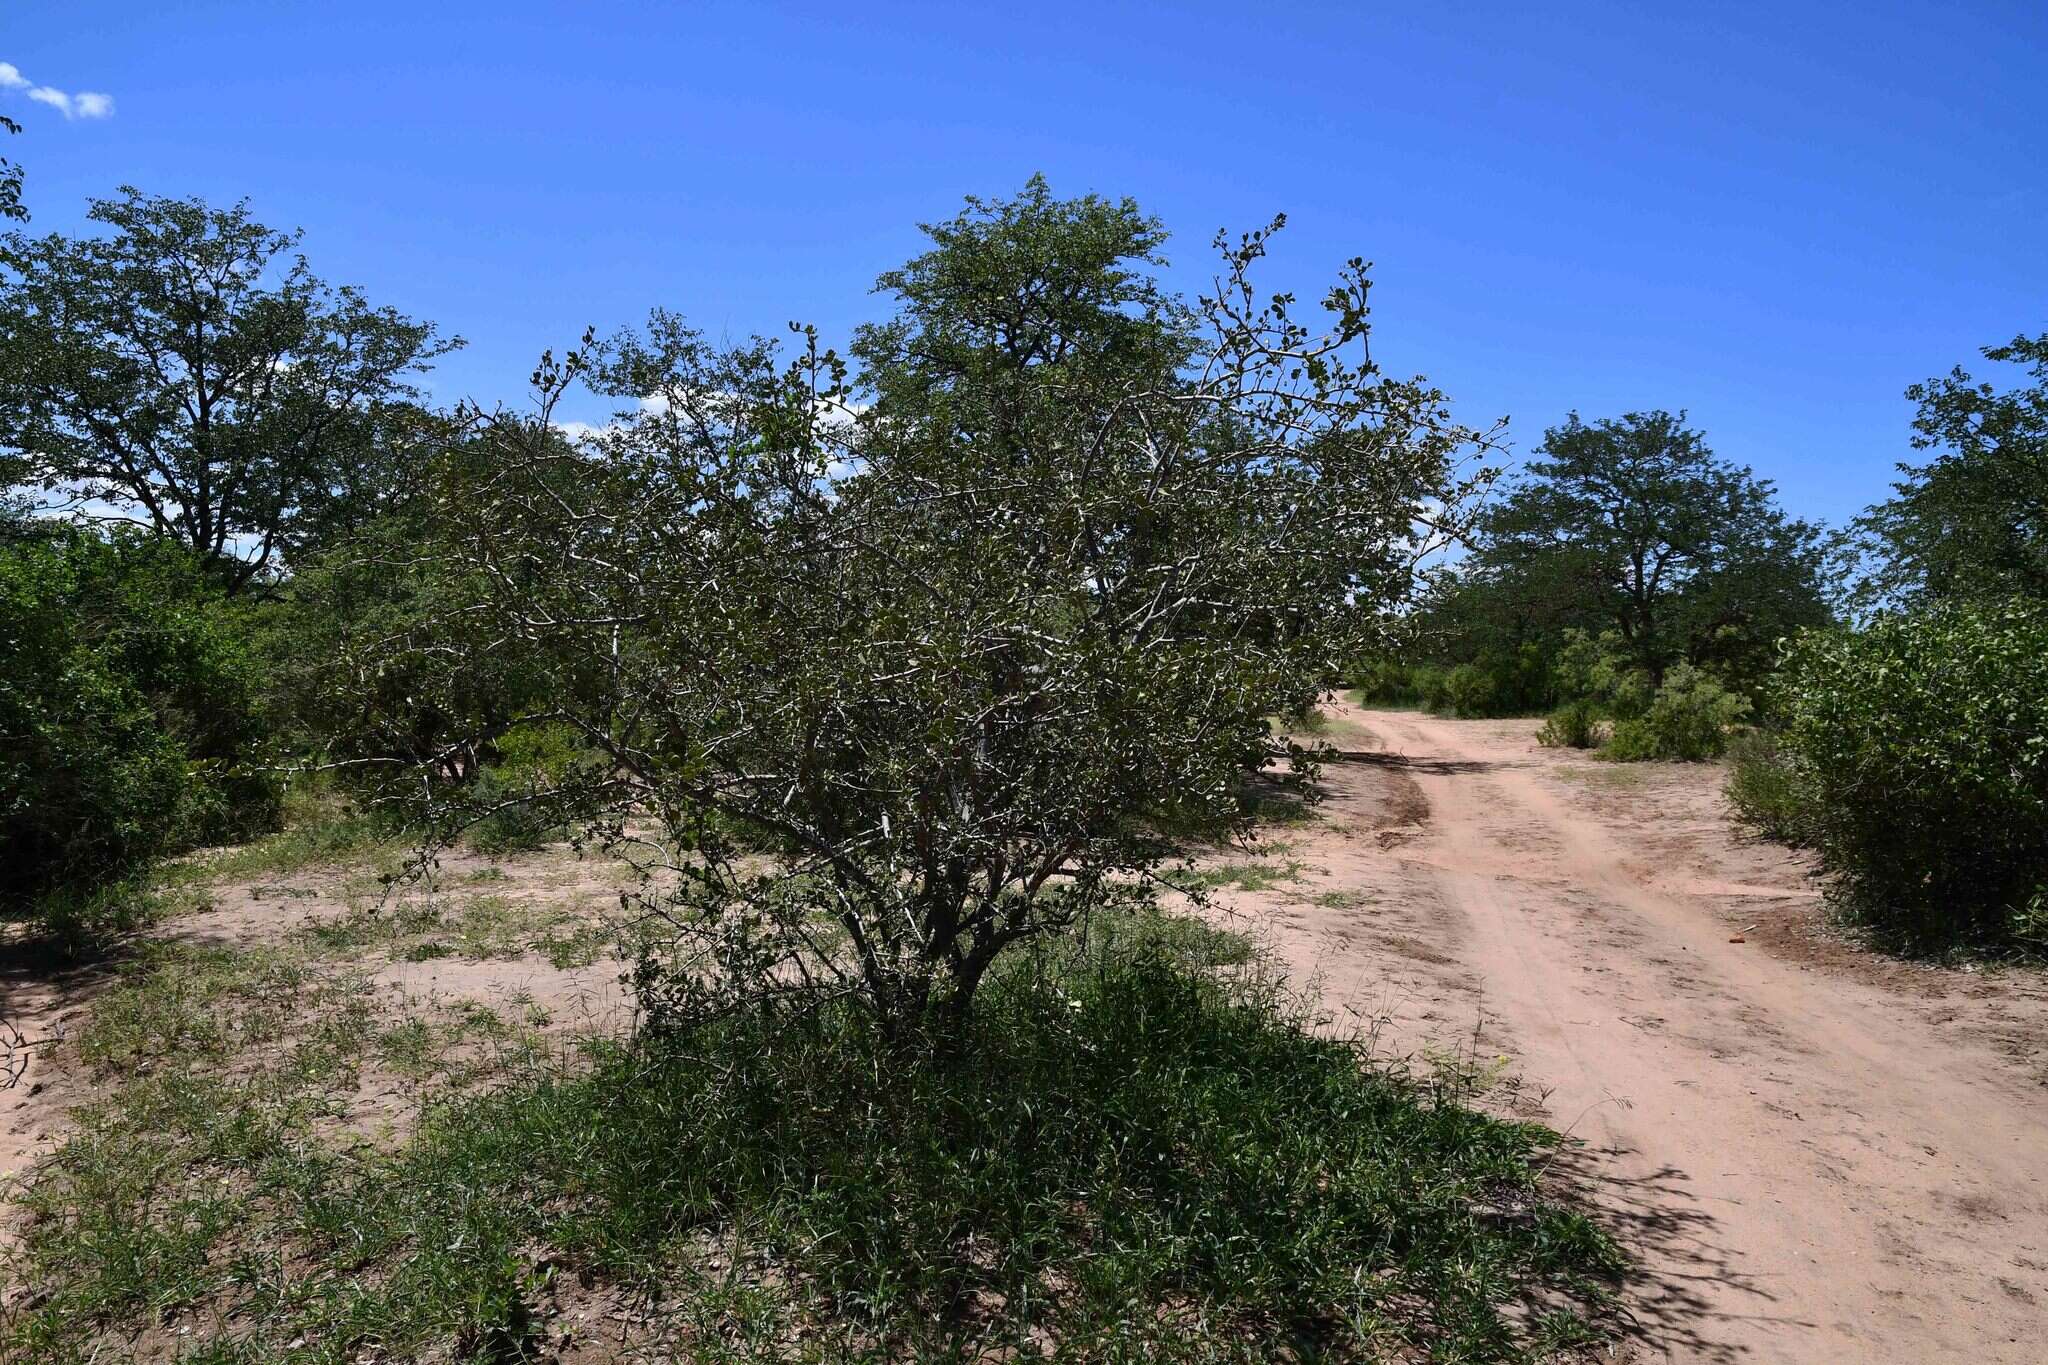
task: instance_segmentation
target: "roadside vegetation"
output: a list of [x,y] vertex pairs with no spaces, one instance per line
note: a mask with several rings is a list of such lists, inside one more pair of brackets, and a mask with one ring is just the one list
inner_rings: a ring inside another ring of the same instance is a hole
[[[63,1363],[128,1352],[216,1361],[539,1360],[619,1344],[707,1360],[954,1359],[978,1355],[1145,1360],[1371,1359],[1412,1350],[1442,1360],[1520,1360],[1597,1339],[1619,1262],[1610,1240],[1542,1176],[1559,1140],[1535,1126],[1481,1116],[1453,1080],[1393,1075],[1320,1032],[1229,935],[1152,912],[1101,921],[1089,936],[1006,959],[966,1031],[942,1050],[905,1053],[852,1001],[791,1018],[748,1013],[687,1030],[548,1039],[531,1016],[474,1007],[390,1016],[371,1005],[359,961],[296,950],[152,950],[129,963],[77,1042],[95,1089],[72,1138],[20,1194],[29,1215],[0,1324],[0,1357]],[[423,1111],[399,1142],[366,1131],[347,1101],[371,1069],[414,1077]]]
[[72,951],[135,922],[148,900],[140,885],[155,860],[193,846],[248,838],[277,827],[281,784],[261,770],[267,738],[258,713],[260,674],[245,620],[214,583],[179,548],[133,532],[109,536],[39,524],[0,528],[0,733],[8,738],[0,750],[0,906],[30,907]]
[[2029,377],[2005,389],[1960,370],[1907,390],[1918,406],[1912,443],[1935,454],[1926,465],[1902,465],[1894,496],[1840,534],[1784,517],[1768,484],[1719,459],[1678,419],[1656,412],[1554,427],[1528,468],[1474,524],[1470,550],[1420,597],[1399,648],[1365,656],[1346,671],[1363,700],[1462,716],[1545,715],[1538,742],[1618,761],[1731,759],[1727,793],[1737,817],[1763,836],[1815,850],[1841,916],[1880,946],[1916,954],[2040,955],[2048,942],[2048,702],[2041,669],[2048,656],[2048,337],[2021,338],[1983,353]]
[[[1623,1259],[1553,1168],[1562,1138],[1485,1112],[1465,1080],[1386,1069],[1277,983],[1253,945],[1159,905],[1295,881],[1284,830],[1313,819],[1328,685],[1464,716],[1545,715],[1541,740],[1619,761],[1733,759],[1730,797],[1760,831],[1816,848],[1848,913],[1905,950],[2039,948],[2048,938],[2048,635],[2039,600],[2044,341],[1986,353],[2033,364],[2036,387],[2003,394],[1958,375],[1920,389],[1922,441],[1943,451],[1860,529],[1887,566],[1848,594],[1842,537],[1784,514],[1772,488],[1664,411],[1562,423],[1494,499],[1500,430],[1458,423],[1441,391],[1373,365],[1365,266],[1342,269],[1313,327],[1255,280],[1280,224],[1217,242],[1215,292],[1189,300],[1161,284],[1164,228],[1128,201],[1058,198],[1041,179],[925,227],[929,248],[878,282],[888,307],[839,354],[813,334],[713,343],[670,312],[540,359],[525,406],[432,408],[417,377],[458,341],[311,272],[296,238],[234,210],[128,192],[93,209],[103,235],[0,240],[0,922],[10,971],[105,975],[58,1054],[81,1078],[66,1140],[13,1194],[0,1355],[27,1360],[547,1360],[617,1339],[698,1359],[1533,1360],[1599,1346]],[[394,972],[496,964],[617,976],[634,1024],[567,1032],[538,1005],[384,998]],[[308,874],[331,879],[347,909],[222,943],[152,934],[227,888]],[[536,880],[568,863],[589,875],[556,900]],[[397,1077],[403,1105],[367,1105],[368,1079]],[[0,1020],[10,1085],[29,1043]],[[1259,835],[1261,857],[1194,859]]]
[[[1159,283],[1163,228],[1127,201],[1058,198],[1041,180],[926,227],[929,249],[879,281],[889,307],[839,355],[812,335],[713,344],[670,313],[541,359],[528,406],[430,408],[416,377],[456,341],[312,273],[296,238],[234,210],[128,192],[94,207],[99,237],[9,235],[0,246],[0,455],[11,497],[0,542],[0,706],[9,970],[92,968],[107,980],[35,1065],[73,1069],[69,1137],[13,1194],[0,1355],[25,1360],[545,1360],[613,1338],[696,1359],[1535,1359],[1603,1340],[1621,1257],[1551,1169],[1561,1138],[1482,1113],[1464,1082],[1378,1066],[1274,982],[1250,944],[1154,904],[1295,877],[1280,859],[1197,865],[1186,853],[1313,817],[1317,698],[1340,662],[1382,648],[1426,558],[1467,518],[1496,434],[1458,424],[1441,392],[1372,365],[1364,265],[1344,268],[1313,327],[1255,279],[1275,224],[1217,245],[1215,296],[1183,299]],[[394,983],[494,965],[623,979],[635,1024],[568,1032],[540,1006],[410,995]],[[230,891],[277,921],[227,942],[150,932]],[[346,906],[305,920],[309,877]],[[583,880],[553,900],[541,880],[569,863]]]
[[1914,445],[1937,454],[1925,465],[1901,465],[1893,499],[1871,510],[1859,525],[1872,559],[1865,618],[1856,628],[1804,634],[1789,644],[1773,685],[1774,727],[1738,751],[1728,793],[1741,817],[1765,835],[1815,849],[1833,879],[1838,906],[1878,943],[1920,955],[2048,954],[2048,596],[2048,337],[2021,338],[1983,352],[1991,361],[2024,366],[2029,380],[2003,390],[1960,369],[1907,391],[1917,403]]
[[1761,826],[1774,822],[1817,850],[1836,873],[1842,906],[1881,936],[1916,952],[1952,944],[2048,948],[2048,613],[2038,604],[2010,601],[1939,604],[1905,615],[1880,615],[1860,631],[1809,636],[1794,643],[1784,666],[1782,728],[1773,750],[1746,753],[1731,794]]
[[1761,702],[1780,638],[1833,620],[1841,566],[1841,538],[1782,512],[1770,482],[1715,454],[1681,414],[1652,410],[1588,422],[1575,413],[1550,431],[1520,474],[1474,519],[1467,554],[1437,575],[1405,622],[1410,633],[1399,649],[1355,662],[1352,677],[1367,702],[1414,705],[1457,717],[1547,714],[1546,743],[1599,750],[1617,760],[1713,758],[1723,751],[1730,728]]

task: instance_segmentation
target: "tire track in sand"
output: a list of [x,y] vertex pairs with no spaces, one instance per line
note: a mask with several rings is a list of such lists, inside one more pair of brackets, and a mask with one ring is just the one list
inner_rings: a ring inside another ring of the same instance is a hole
[[[1530,1082],[1548,1087],[1547,1118],[1588,1144],[1577,1164],[1644,1265],[1630,1296],[1642,1359],[1780,1362],[2048,1361],[2048,1095],[2005,1063],[1935,1031],[1884,988],[1774,957],[1731,938],[1709,901],[1725,884],[1685,881],[1540,776],[1545,760],[1479,725],[1336,704],[1332,719],[1371,736],[1366,758],[1405,772],[1429,803],[1422,828],[1378,852],[1432,889],[1460,970]],[[1325,992],[1365,994],[1368,959],[1323,964]]]

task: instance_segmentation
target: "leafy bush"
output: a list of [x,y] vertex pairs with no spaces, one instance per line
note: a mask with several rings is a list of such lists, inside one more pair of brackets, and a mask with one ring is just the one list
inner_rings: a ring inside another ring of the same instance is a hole
[[[1174,297],[1155,273],[1162,230],[1127,201],[1057,200],[1037,177],[1013,200],[972,199],[956,219],[925,226],[933,247],[879,281],[895,313],[854,331],[859,413],[821,421],[821,404],[847,400],[848,362],[805,339],[787,358],[768,340],[716,345],[660,310],[639,330],[541,362],[533,410],[482,415],[436,461],[419,558],[455,587],[438,616],[523,663],[546,712],[570,720],[607,759],[555,794],[555,808],[602,837],[635,820],[686,875],[641,883],[638,902],[663,928],[639,979],[651,1009],[715,1015],[754,1001],[850,991],[898,1031],[963,1021],[998,955],[1121,904],[1167,854],[1160,821],[1243,828],[1243,774],[1282,763],[1305,778],[1320,758],[1270,725],[1311,705],[1340,661],[1376,644],[1414,581],[1404,546],[1422,509],[1475,495],[1455,472],[1485,434],[1451,422],[1442,394],[1372,366],[1359,262],[1327,297],[1329,330],[1308,343],[1284,293],[1253,309]],[[549,413],[579,387],[635,406],[595,439],[568,436]],[[472,799],[435,751],[408,777],[437,830]],[[1222,296],[1240,298],[1267,247],[1260,232],[1224,246]],[[767,866],[727,839],[717,819],[783,844],[782,865]],[[410,638],[361,657],[364,673],[414,668],[423,652]],[[506,721],[454,730],[485,761]],[[842,955],[816,950],[821,917],[854,946]]]
[[117,884],[159,854],[204,843],[244,837],[276,824],[279,791],[253,764],[263,748],[242,608],[232,605],[182,551],[160,543],[54,532],[16,537],[0,547],[0,906],[19,914],[46,895],[61,894],[66,905],[90,903],[97,889]]
[[44,892],[34,901],[34,919],[45,940],[67,953],[79,954],[152,922],[163,913],[160,894],[138,879],[101,883],[69,883]]
[[475,787],[475,805],[487,813],[468,829],[469,842],[480,851],[493,854],[537,849],[567,833],[564,821],[554,807],[553,796],[583,754],[572,730],[563,725],[522,725],[498,740],[496,761],[483,766]]
[[1730,747],[1731,771],[1724,790],[1739,819],[1766,838],[1797,847],[1810,846],[1816,839],[1816,795],[1812,777],[1806,773],[1795,752],[1785,744],[1781,735],[1771,730],[1748,730],[1736,736]]
[[1648,675],[1635,661],[1617,632],[1607,631],[1595,636],[1577,628],[1565,632],[1565,643],[1552,663],[1552,687],[1559,698],[1591,701],[1606,714],[1619,719],[1638,718],[1648,712],[1655,690]]
[[1425,667],[1413,671],[1418,699],[1426,710],[1466,718],[1483,718],[1526,714],[1542,709],[1550,695],[1548,661],[1536,645],[1526,645],[1510,653],[1490,653],[1446,669]]
[[2048,895],[2048,608],[2015,600],[2008,603],[1942,606],[1919,614],[1882,617],[1863,630],[1806,634],[1798,639],[1786,659],[1783,707],[1787,742],[1814,792],[1814,839],[1849,912],[1901,946],[1921,951],[1961,941],[2048,944],[2041,908]]
[[[844,999],[812,1014],[745,1012],[674,1035],[657,1034],[436,1111],[399,1153],[334,1152],[290,1122],[330,1073],[224,1088],[181,1071],[204,1046],[166,1046],[163,1021],[142,1030],[152,1071],[124,1088],[31,1183],[21,1294],[0,1307],[0,1357],[80,1362],[115,1332],[177,1311],[195,1359],[289,1359],[291,1341],[321,1343],[331,1358],[535,1360],[561,1285],[650,1304],[678,1358],[734,1360],[1525,1361],[1588,1342],[1619,1258],[1611,1241],[1542,1177],[1556,1136],[1463,1106],[1457,1089],[1420,1084],[1366,1065],[1357,1048],[1318,1033],[1256,971],[1219,979],[1188,961],[1220,956],[1200,926],[1145,915],[1117,918],[1119,942],[1016,957],[995,976],[966,1032],[942,1048],[894,1043]],[[291,1293],[249,1294],[246,1246],[291,1257]],[[175,990],[129,989],[131,1005],[187,1008],[216,970]],[[186,1027],[212,1031],[226,1010],[210,999]]]
[[517,642],[482,630],[458,609],[465,580],[417,550],[435,531],[419,499],[408,498],[359,529],[353,538],[300,566],[260,636],[271,725],[291,748],[345,765],[337,771],[346,785],[365,798],[389,797],[394,784],[405,790],[421,765],[459,784],[474,783],[486,758],[477,738],[500,733],[520,715],[565,702],[560,693],[546,694],[522,670]]
[[1449,670],[1435,665],[1423,665],[1414,669],[1412,674],[1416,700],[1423,709],[1433,714],[1441,714],[1450,709],[1448,684]]
[[1484,652],[1457,664],[1378,658],[1352,668],[1349,673],[1363,704],[1416,705],[1432,713],[1478,718],[1528,714],[1543,709],[1551,695],[1548,660],[1539,647],[1530,643],[1510,652]]
[[1749,700],[1725,688],[1709,674],[1685,664],[1674,666],[1640,715],[1618,717],[1602,754],[1617,761],[1671,760],[1706,761],[1726,751],[1730,729],[1749,713]]
[[1446,676],[1444,687],[1444,710],[1459,717],[1482,717],[1494,714],[1499,690],[1495,677],[1487,670],[1475,664],[1466,663],[1452,668]]
[[1414,705],[1421,703],[1423,674],[1430,671],[1426,665],[1414,666],[1397,659],[1383,657],[1368,660],[1352,667],[1349,671],[1349,680],[1362,703],[1370,705]]
[[1591,749],[1599,742],[1600,711],[1591,701],[1582,698],[1567,702],[1553,711],[1538,734],[1538,742],[1548,747],[1566,747],[1578,749]]

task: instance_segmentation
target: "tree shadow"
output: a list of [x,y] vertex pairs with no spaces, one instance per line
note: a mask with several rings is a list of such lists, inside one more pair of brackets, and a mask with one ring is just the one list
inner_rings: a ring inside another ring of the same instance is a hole
[[0,1039],[8,1043],[7,1065],[0,1072],[0,1089],[29,1084],[41,1053],[62,1040],[62,1021],[91,999],[116,976],[127,951],[119,947],[85,955],[68,950],[59,940],[23,933],[17,925],[0,925]]
[[[1644,1175],[1616,1175],[1617,1159],[1639,1155],[1631,1148],[1576,1145],[1564,1148],[1552,1162],[1552,1170],[1597,1207],[1599,1220],[1636,1261],[1625,1277],[1626,1302],[1620,1312],[1624,1332],[1648,1350],[1652,1358],[1728,1365],[1757,1359],[1749,1347],[1722,1339],[1715,1326],[1735,1322],[1769,1323],[1792,1329],[1817,1327],[1817,1323],[1778,1312],[1779,1296],[1738,1268],[1736,1252],[1723,1240],[1717,1219],[1700,1207],[1685,1171],[1666,1163]],[[1727,1301],[1731,1290],[1750,1311],[1732,1311]]]
[[23,1013],[30,1004],[40,1011],[69,1009],[113,977],[127,954],[121,947],[84,955],[68,951],[61,943],[43,936],[17,935],[0,938],[0,1012]]
[[1469,760],[1406,756],[1381,750],[1339,750],[1327,751],[1324,757],[1331,762],[1352,763],[1413,773],[1424,773],[1434,775],[1457,775],[1486,773],[1514,765],[1492,760]]

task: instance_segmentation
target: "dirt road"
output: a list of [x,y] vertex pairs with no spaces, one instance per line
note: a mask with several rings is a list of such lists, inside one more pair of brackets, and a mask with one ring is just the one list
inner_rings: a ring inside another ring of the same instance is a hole
[[1972,974],[1888,963],[1824,932],[1816,891],[1795,855],[1739,837],[1724,818],[1716,769],[1681,765],[1619,766],[1535,747],[1531,722],[1462,722],[1335,705],[1331,738],[1347,756],[1329,767],[1322,819],[1286,836],[1298,881],[1240,902],[1266,922],[1278,952],[1333,1006],[1379,1026],[1386,1049],[1441,1048],[1504,1064],[1540,1088],[1524,1102],[1587,1144],[1583,1167],[1646,1270],[1631,1296],[1641,1360],[1795,1362],[2048,1361],[2048,998],[2039,973]]
[[[1576,1166],[1644,1267],[1626,1298],[1638,1324],[1630,1359],[1687,1362],[2048,1362],[2048,973],[1969,973],[1891,962],[1830,937],[1801,857],[1738,835],[1728,820],[1714,767],[1612,764],[1535,746],[1533,722],[1464,722],[1336,705],[1329,735],[1344,756],[1327,767],[1319,819],[1279,831],[1262,890],[1236,894],[1295,976],[1347,1022],[1376,1029],[1385,1052],[1441,1052],[1525,1078],[1493,1098],[1584,1140]],[[465,964],[447,959],[389,966],[378,988],[545,1002],[563,1016],[610,964],[551,973],[531,960]],[[231,888],[188,932],[236,939],[347,910],[332,874],[313,869],[276,886]],[[56,1053],[0,1101],[0,1181],[51,1146],[78,1078]],[[0,972],[0,997],[32,1032],[59,1032],[102,984],[95,977],[22,983]],[[589,870],[536,854],[505,883],[521,896],[585,896]]]

